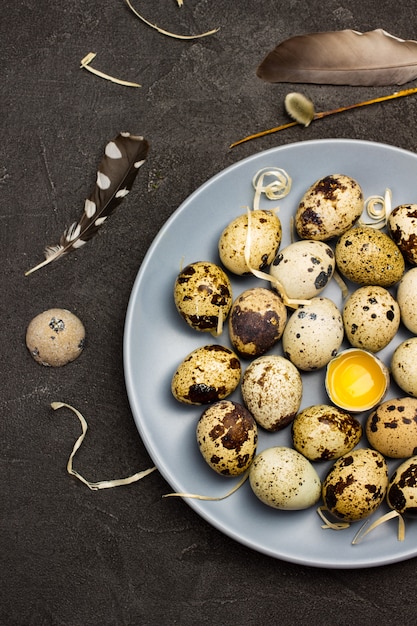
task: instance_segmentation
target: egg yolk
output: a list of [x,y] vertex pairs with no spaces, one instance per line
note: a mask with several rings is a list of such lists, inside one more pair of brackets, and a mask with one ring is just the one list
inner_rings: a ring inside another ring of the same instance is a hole
[[359,351],[353,351],[335,359],[329,365],[327,375],[327,385],[332,401],[340,407],[347,409],[365,410],[374,406],[383,397],[387,384],[386,377],[381,367],[372,355]]

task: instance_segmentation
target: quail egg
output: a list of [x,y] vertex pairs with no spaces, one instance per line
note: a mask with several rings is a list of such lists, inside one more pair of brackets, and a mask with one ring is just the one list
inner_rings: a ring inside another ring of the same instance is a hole
[[225,398],[233,392],[239,384],[241,376],[241,367],[239,359],[233,351],[226,347],[214,344],[200,347],[191,352],[180,364],[174,374],[171,383],[171,390],[174,397],[182,403],[196,405],[209,404]]
[[389,216],[387,223],[389,234],[398,246],[407,261],[413,266],[417,266],[417,204],[403,204],[393,209]]
[[374,512],[380,505],[385,497],[388,485],[388,467],[385,458],[378,451],[367,448],[360,448],[349,453],[336,460],[323,482],[322,489],[322,495],[325,506],[335,518],[348,522],[352,522],[364,519]]
[[417,337],[412,337],[400,343],[396,348],[392,356],[391,363],[391,373],[394,380],[401,389],[406,393],[414,397],[417,397],[417,373],[416,369],[417,357]]
[[304,195],[296,211],[295,224],[297,232],[302,239],[311,239],[324,241],[340,235],[352,227],[362,213],[364,205],[363,192],[357,181],[348,176],[341,174],[333,174],[320,179],[311,186]]
[[77,316],[66,309],[54,308],[42,312],[32,319],[27,328],[26,335],[26,345],[33,359],[44,366],[61,367],[76,359],[82,352],[85,342],[85,329],[83,324]]
[[386,400],[371,412],[366,421],[366,435],[370,445],[385,456],[391,458],[406,458],[417,454],[417,398],[407,396],[400,398],[394,398]]
[[253,417],[245,407],[238,403],[227,400],[223,400],[215,403],[205,409],[198,422],[196,430],[196,436],[200,452],[208,465],[218,473],[227,476],[237,476],[246,471],[252,462],[256,453],[257,439],[257,425]]
[[390,507],[399,513],[413,518],[417,517],[417,457],[413,456],[402,463],[394,472],[390,479],[387,494],[387,502]]
[[333,250],[329,245],[321,241],[307,240],[303,240],[292,243],[279,251],[270,268],[270,273],[273,278],[278,280],[288,298],[295,299],[308,299],[318,296],[328,284],[333,275],[335,267],[335,259]]
[[336,265],[342,275],[353,282],[362,285],[379,285],[385,287],[390,287],[400,280],[405,270],[405,263],[404,258],[400,250],[393,240],[386,234],[369,226],[357,226],[344,233],[337,242],[335,248]]
[[351,451],[360,441],[362,434],[362,427],[359,421],[347,412],[339,408],[329,405],[322,404],[308,407],[299,412],[292,423],[292,440],[295,449],[311,461],[318,461],[333,460]]
[[233,347],[240,356],[257,357],[268,351],[281,337],[284,330],[287,318],[287,310],[280,296],[271,290],[263,287],[255,287],[245,291],[238,296],[234,302],[231,309],[228,323],[230,339]]
[[387,289],[377,285],[375,286],[363,286],[354,291],[348,298],[345,303],[342,314],[346,338],[353,347],[361,348],[375,353],[387,346],[395,336],[398,330],[401,319],[399,306],[397,302]]
[[405,272],[399,283],[396,296],[397,301],[400,308],[401,320],[406,328],[416,335],[417,335],[417,266],[416,268],[412,268]]
[[249,470],[249,480],[252,490],[258,499],[272,508],[284,510],[298,510],[305,509],[313,505],[320,499],[321,485],[320,479],[315,469],[308,459],[292,448],[282,446],[266,448],[256,456]]
[[[252,210],[249,217],[247,213],[240,215],[227,225],[220,237],[218,246],[221,263],[232,273],[239,275],[250,274],[252,269],[263,271],[268,267],[275,257],[280,246],[282,235],[282,228],[280,220],[274,212],[265,210]],[[246,254],[249,258],[249,267],[247,263]],[[250,226],[248,231],[248,221]]]
[[304,371],[310,371],[322,368],[335,356],[342,343],[344,334],[342,316],[339,310],[332,300],[322,297],[311,298],[310,304],[300,306],[293,312],[286,325],[282,338],[282,344],[284,355],[298,368]]
[[230,281],[224,270],[212,262],[200,261],[188,265],[180,272],[175,281],[174,290],[174,296],[175,304],[179,313],[190,326],[196,330],[216,334],[221,332],[223,322],[227,317],[232,304],[232,289]]
[[252,361],[246,369],[242,379],[241,390],[244,403],[259,425],[268,431],[276,431],[282,429],[294,419],[300,407],[302,396],[302,380],[298,369],[287,359],[278,355],[263,355]]

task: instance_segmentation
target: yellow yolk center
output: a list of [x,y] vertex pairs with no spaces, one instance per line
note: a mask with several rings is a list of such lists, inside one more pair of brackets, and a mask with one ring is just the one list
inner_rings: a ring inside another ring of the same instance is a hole
[[331,400],[340,407],[347,409],[365,410],[374,406],[383,397],[387,384],[386,377],[381,367],[372,355],[362,351],[352,351],[334,359],[329,365],[327,372],[327,387]]

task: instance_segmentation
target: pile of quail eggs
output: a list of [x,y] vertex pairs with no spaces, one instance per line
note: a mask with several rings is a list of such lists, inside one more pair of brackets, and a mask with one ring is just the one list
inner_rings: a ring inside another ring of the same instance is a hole
[[[176,401],[201,407],[196,429],[196,443],[204,460],[217,473],[226,476],[248,475],[253,494],[267,505],[278,509],[299,510],[315,505],[322,499],[323,506],[334,519],[349,522],[365,519],[385,501],[400,514],[417,515],[417,285],[417,205],[401,205],[391,211],[384,230],[362,223],[365,201],[359,182],[346,175],[333,174],[316,181],[299,201],[294,218],[295,240],[281,250],[282,225],[276,212],[256,208],[226,224],[218,242],[219,262],[197,260],[180,270],[173,287],[176,308],[186,323],[200,333],[210,333],[216,339],[194,350],[180,362],[172,378],[171,389]],[[362,424],[357,406],[340,408],[329,398],[328,403],[301,407],[303,386],[308,384],[308,373],[325,369],[343,349],[342,342],[375,356],[394,339],[401,324],[410,335],[395,348],[391,362],[386,364],[399,397],[382,400],[367,413]],[[290,428],[292,446],[273,446],[257,451],[259,429],[270,433]],[[350,288],[341,307],[321,293],[339,275]],[[257,286],[244,289],[236,297],[232,292],[230,275],[265,278]],[[315,464],[331,460],[331,467],[323,479],[319,478]],[[388,459],[402,464],[389,476]],[[228,398],[237,390],[241,395],[240,403]]]

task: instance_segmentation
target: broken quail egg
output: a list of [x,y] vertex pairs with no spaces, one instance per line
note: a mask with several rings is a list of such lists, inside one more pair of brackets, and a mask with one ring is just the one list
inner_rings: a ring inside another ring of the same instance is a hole
[[381,360],[373,354],[361,349],[352,348],[343,351],[330,361],[326,368],[325,387],[330,400],[337,406],[350,412],[356,413],[372,409],[385,397],[389,384],[389,370]]
[[307,191],[301,200],[296,212],[295,223],[297,232],[302,239],[311,239],[324,241],[341,234],[350,229],[362,214],[364,203],[362,190],[357,181],[348,176],[341,174],[333,174],[316,181]]
[[256,456],[249,470],[249,480],[252,490],[258,499],[270,507],[283,510],[298,510],[305,509],[315,504],[320,499],[321,485],[320,479],[315,469],[308,459],[292,448],[280,446],[265,449]]
[[211,405],[203,412],[197,424],[196,435],[200,452],[208,465],[218,473],[227,476],[237,476],[246,471],[252,462],[256,452],[257,440],[257,425],[253,417],[245,407],[238,403],[227,400],[222,400]]
[[304,371],[310,371],[322,368],[335,356],[342,343],[344,334],[342,316],[339,310],[332,300],[322,297],[311,298],[310,304],[300,306],[293,312],[286,325],[282,338],[282,345],[285,356],[298,368]]
[[278,252],[270,268],[270,273],[273,278],[279,281],[288,297],[294,299],[309,299],[319,295],[327,285],[333,276],[335,265],[334,253],[331,247],[322,241],[302,240],[290,244]]
[[[275,257],[281,242],[282,228],[280,220],[274,212],[257,209],[239,216],[226,226],[220,237],[218,247],[221,261],[228,270],[238,275],[250,274],[252,269],[263,271],[268,267]],[[250,260],[248,265],[246,256]]]

